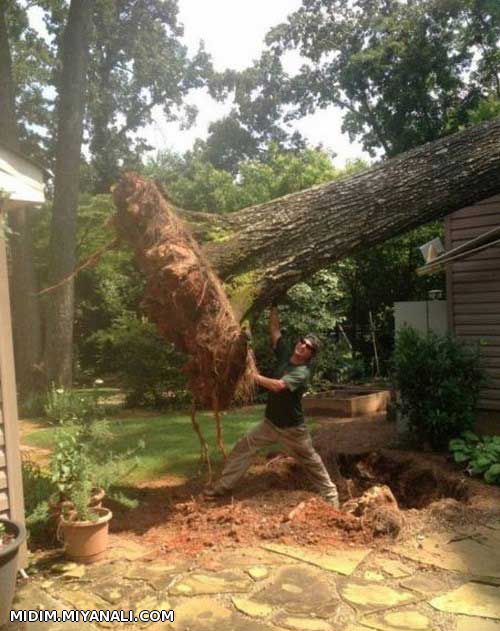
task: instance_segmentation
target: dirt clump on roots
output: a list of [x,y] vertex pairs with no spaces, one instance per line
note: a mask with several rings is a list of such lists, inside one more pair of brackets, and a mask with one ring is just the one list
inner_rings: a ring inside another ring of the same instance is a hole
[[121,240],[133,248],[136,263],[146,278],[146,288],[142,305],[147,315],[156,325],[161,335],[174,344],[176,348],[190,357],[183,368],[196,403],[217,411],[227,408],[235,397],[244,400],[250,398],[253,384],[251,373],[254,368],[253,355],[249,352],[247,337],[240,327],[219,279],[211,268],[189,228],[176,214],[174,208],[154,183],[131,172],[124,175],[112,192],[117,211],[113,223]]

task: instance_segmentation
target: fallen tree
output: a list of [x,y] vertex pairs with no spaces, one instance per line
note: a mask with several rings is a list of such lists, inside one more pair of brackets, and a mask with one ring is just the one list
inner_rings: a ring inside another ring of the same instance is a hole
[[207,258],[222,281],[239,318],[258,311],[292,286],[333,262],[500,192],[500,117],[412,150],[361,173],[222,216],[179,210],[179,214],[189,223]]
[[[143,307],[160,332],[191,358],[184,367],[195,401],[215,409],[220,447],[223,451],[219,410],[228,406],[238,389],[248,391],[254,367],[245,336],[239,328],[239,321],[252,312],[256,312],[296,283],[336,260],[500,192],[500,118],[416,149],[362,173],[284,197],[225,216],[197,213],[176,209],[161,190],[152,183],[134,174],[126,174],[113,192],[118,212],[114,222],[121,240],[129,243],[135,251],[136,262],[148,278]],[[200,438],[205,459],[209,453],[193,413],[193,424]]]

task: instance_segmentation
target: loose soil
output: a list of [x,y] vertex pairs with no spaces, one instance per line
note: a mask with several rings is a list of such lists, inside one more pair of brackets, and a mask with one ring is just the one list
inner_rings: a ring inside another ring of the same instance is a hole
[[402,540],[417,533],[427,533],[445,526],[459,527],[482,523],[500,514],[500,489],[466,477],[445,455],[380,448],[380,437],[384,437],[384,446],[395,442],[395,426],[379,418],[365,418],[341,422],[324,423],[315,435],[315,442],[333,478],[338,482],[342,502],[357,498],[365,491],[377,485],[388,485],[399,505],[401,519],[397,529],[380,527],[380,520],[372,520],[336,510],[316,495],[300,469],[290,457],[277,453],[257,459],[233,496],[208,501],[201,495],[204,485],[202,478],[187,481],[169,476],[141,486],[139,490],[140,506],[130,512],[112,505],[115,517],[112,523],[112,532],[150,547],[154,556],[196,555],[204,550],[250,545],[268,542],[311,546],[323,550],[336,546],[384,544],[392,542],[395,536]]

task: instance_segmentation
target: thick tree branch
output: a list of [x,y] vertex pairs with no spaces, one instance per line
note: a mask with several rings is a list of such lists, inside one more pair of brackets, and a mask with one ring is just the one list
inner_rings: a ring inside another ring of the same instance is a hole
[[220,277],[225,281],[228,292],[240,315],[260,309],[296,283],[337,260],[490,196],[500,193],[500,117],[405,153],[365,172],[223,216],[181,212],[184,218],[194,226],[197,238],[205,243],[205,252]]

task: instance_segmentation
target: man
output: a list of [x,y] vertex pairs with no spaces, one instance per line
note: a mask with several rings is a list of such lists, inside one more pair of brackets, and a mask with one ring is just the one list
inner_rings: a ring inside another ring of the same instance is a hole
[[290,357],[281,334],[277,307],[272,307],[270,317],[270,331],[273,348],[277,359],[276,378],[271,378],[255,373],[255,382],[269,391],[264,420],[248,434],[238,441],[228,459],[218,482],[215,487],[204,492],[205,497],[212,498],[225,495],[233,489],[246,472],[256,451],[279,441],[289,450],[311,479],[320,495],[335,508],[339,508],[338,492],[327,471],[320,457],[314,449],[309,432],[305,424],[301,401],[311,376],[310,363],[320,349],[320,343],[316,335],[310,334],[298,340]]

